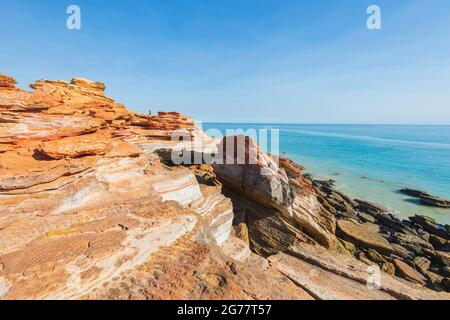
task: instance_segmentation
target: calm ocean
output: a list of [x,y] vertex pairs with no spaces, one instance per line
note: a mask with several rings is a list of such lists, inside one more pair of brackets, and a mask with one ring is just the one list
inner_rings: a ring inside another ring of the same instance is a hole
[[280,129],[280,152],[303,165],[309,173],[320,179],[334,179],[338,190],[342,191],[353,197],[373,201],[391,208],[404,217],[416,214],[428,215],[440,222],[450,224],[450,209],[438,209],[419,205],[416,200],[398,193],[398,189],[405,187],[420,189],[435,195],[450,199],[450,126],[368,125],[294,125],[216,124],[202,124],[205,130],[215,128],[223,132],[227,129]]

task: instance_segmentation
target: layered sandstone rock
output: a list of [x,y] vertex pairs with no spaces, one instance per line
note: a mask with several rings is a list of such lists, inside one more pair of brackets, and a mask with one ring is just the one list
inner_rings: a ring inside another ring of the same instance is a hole
[[[336,222],[334,217],[321,206],[312,187],[304,179],[301,173],[302,168],[290,160],[283,158],[279,159],[261,151],[251,138],[238,136],[224,138],[219,147],[223,160],[223,164],[214,164],[214,169],[218,179],[234,192],[237,192],[245,197],[236,199],[246,212],[247,219],[251,220],[258,215],[260,218],[255,219],[255,223],[266,223],[266,228],[275,230],[281,228],[283,234],[291,234],[291,237],[302,239],[299,241],[315,242],[332,249],[336,249],[340,246],[335,234]],[[278,244],[274,244],[276,250],[282,250],[285,245],[293,243],[289,240],[283,244],[283,236],[279,239],[273,239]],[[255,229],[264,229],[263,225]],[[228,152],[233,145],[233,152]],[[290,228],[294,233],[286,231]],[[250,222],[252,229],[254,224]],[[260,248],[264,251],[268,248]]]
[[0,74],[0,88],[4,89],[3,90],[7,89],[11,89],[15,88],[15,86],[16,82],[14,78],[8,76],[3,74]]
[[[351,290],[359,290],[364,298],[442,298],[442,296],[412,285],[388,281],[387,289],[368,292],[361,285],[362,269],[355,275],[348,274],[341,279],[328,273],[340,273],[342,256],[329,250],[342,251],[343,247],[335,234],[336,218],[322,206],[312,186],[301,174],[302,168],[288,159],[280,159],[264,153],[261,159],[254,164],[224,165],[173,165],[166,156],[185,151],[192,157],[220,150],[216,140],[205,136],[202,131],[194,127],[193,120],[177,113],[160,113],[156,115],[141,115],[130,112],[123,106],[104,96],[105,84],[75,77],[71,82],[39,80],[31,86],[35,91],[29,92],[15,88],[15,79],[0,74],[0,299],[287,299],[360,298]],[[449,264],[445,252],[435,251],[433,257],[438,263]],[[312,268],[311,259],[324,277],[317,282],[311,275]],[[330,286],[336,281],[331,293],[319,294],[322,287]],[[354,258],[346,257],[346,265],[358,263]],[[233,220],[241,227],[238,232],[232,228]],[[172,136],[184,137],[184,141],[172,140]],[[426,261],[416,261],[422,267],[427,267]],[[399,294],[411,290],[409,295]]]
[[[136,127],[131,120],[136,116],[103,95],[105,85],[81,79],[75,79],[70,83],[62,81],[39,81],[34,84],[35,92],[10,90],[14,81],[4,75],[0,95],[0,135],[2,144],[0,165],[0,297],[7,299],[24,299],[105,297],[105,284],[119,285],[122,274],[131,274],[154,258],[164,248],[182,247],[196,252],[196,240],[208,250],[223,243],[229,237],[233,215],[230,201],[224,197],[216,187],[201,186],[191,171],[185,168],[171,169],[164,166],[157,155],[145,152],[138,144],[127,142],[128,133]],[[154,130],[163,130],[165,138],[184,126],[188,132],[193,130],[192,122],[177,114],[162,114],[152,118],[156,122],[140,125],[139,129],[152,135]]]

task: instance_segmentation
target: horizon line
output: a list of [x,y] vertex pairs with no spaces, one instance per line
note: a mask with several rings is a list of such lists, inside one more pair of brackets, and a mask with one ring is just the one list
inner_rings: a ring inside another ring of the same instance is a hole
[[267,125],[344,125],[367,126],[450,126],[450,124],[414,124],[412,123],[408,124],[386,123],[309,123],[287,122],[272,122],[274,123],[266,122],[232,122],[210,121],[194,121],[196,122],[200,122],[208,124],[244,124]]

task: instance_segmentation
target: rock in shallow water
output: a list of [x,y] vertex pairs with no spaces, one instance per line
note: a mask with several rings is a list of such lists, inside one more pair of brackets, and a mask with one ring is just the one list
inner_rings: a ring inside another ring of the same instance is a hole
[[428,193],[423,191],[406,188],[404,188],[399,191],[402,193],[410,196],[419,199],[421,203],[426,205],[443,208],[450,208],[450,201],[436,196],[431,195]]

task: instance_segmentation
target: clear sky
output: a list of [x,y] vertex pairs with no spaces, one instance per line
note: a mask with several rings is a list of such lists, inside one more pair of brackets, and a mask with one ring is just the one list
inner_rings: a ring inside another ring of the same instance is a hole
[[[391,123],[450,124],[450,1],[446,0],[291,0],[81,0],[61,1],[47,0],[1,0],[0,13],[1,44],[0,49],[0,71],[15,76],[22,88],[39,78],[70,80],[75,75],[107,83],[107,94],[137,112],[176,111],[195,116],[197,120],[225,122],[308,123]],[[66,29],[66,9],[69,4],[79,5],[82,12],[82,30]],[[382,30],[369,31],[366,26],[367,7],[372,4],[380,5],[382,15]]]

